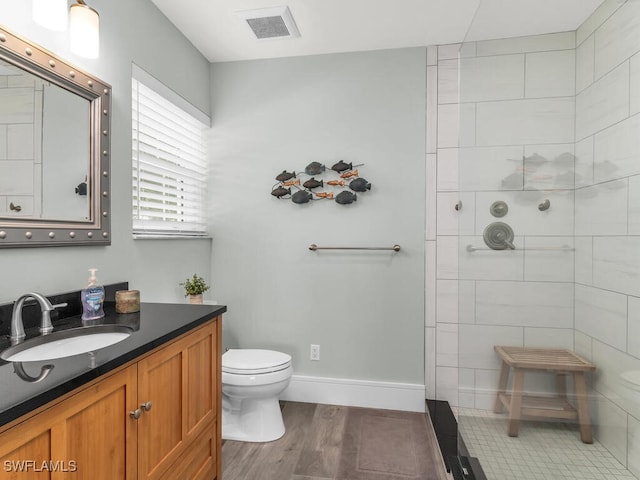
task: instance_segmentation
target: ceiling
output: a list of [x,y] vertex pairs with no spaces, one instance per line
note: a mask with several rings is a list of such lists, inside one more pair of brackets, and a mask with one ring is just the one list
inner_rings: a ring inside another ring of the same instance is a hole
[[[603,0],[179,0],[151,0],[174,23],[210,62],[218,62],[420,46],[455,43],[465,40],[481,40],[575,30],[595,9]],[[236,11],[288,4],[301,34],[299,38],[256,40],[251,31],[235,13]]]

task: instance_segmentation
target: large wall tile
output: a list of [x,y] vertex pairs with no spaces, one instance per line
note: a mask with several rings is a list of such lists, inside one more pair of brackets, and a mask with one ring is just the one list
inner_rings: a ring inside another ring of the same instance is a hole
[[632,355],[640,359],[640,297],[628,296],[628,319],[627,352]]
[[462,280],[438,280],[437,285],[437,316],[438,322],[449,323],[475,323],[475,282]]
[[498,100],[520,99],[524,97],[525,73],[524,55],[506,55],[460,59],[460,102],[476,102]]
[[592,361],[593,356],[592,351],[592,337],[589,336],[579,331],[574,329],[574,348],[576,353],[581,356],[588,361]]
[[0,160],[6,160],[7,158],[7,125],[1,124],[0,125]]
[[573,282],[574,278],[574,252],[570,250],[556,250],[557,247],[565,247],[573,248],[574,244],[574,237],[547,236],[543,237],[527,236],[524,240],[524,280],[531,281]]
[[426,229],[426,240],[435,240],[437,230],[437,154],[427,154],[425,159],[426,163],[425,174],[426,172],[426,209],[425,213]]
[[576,45],[575,40],[575,32],[563,32],[540,35],[518,37],[514,38],[480,41],[477,42],[476,52],[477,56],[500,55],[519,53],[536,52],[573,49]]
[[[437,231],[439,235],[473,235],[475,228],[475,194],[472,192],[439,192],[437,195]],[[454,207],[461,201],[462,208],[458,210]]]
[[627,229],[628,179],[622,179],[598,184],[588,187],[577,189],[575,193],[576,204],[575,211],[575,235],[626,235]]
[[637,175],[629,177],[629,210],[628,231],[629,235],[640,235],[640,175]]
[[0,122],[4,124],[17,123],[29,123],[33,122],[34,114],[34,95],[33,88],[9,88],[5,89],[0,89]]
[[574,237],[575,257],[575,282],[590,286],[593,282],[593,238],[589,236],[585,237]]
[[437,76],[437,94],[438,104],[444,104],[459,103],[459,95],[458,80],[459,72],[458,67],[459,61],[457,58],[452,60],[443,60],[438,63]]
[[580,92],[585,88],[592,84],[594,80],[594,36],[590,35],[585,41],[576,48],[576,93]]
[[638,159],[640,155],[640,114],[636,114],[595,134],[594,149],[594,182],[596,183],[640,173],[640,163]]
[[437,81],[438,67],[427,67],[426,104],[426,135],[425,139],[426,143],[426,153],[436,153],[437,149],[438,118],[437,115],[438,111],[437,106]]
[[575,113],[576,119],[576,140],[580,140],[609,126],[627,117],[629,110],[629,63],[625,62],[581,92],[576,97]]
[[458,367],[458,324],[438,323],[436,329],[436,344],[437,348],[436,361],[437,366],[441,366]]
[[438,175],[438,190],[484,191],[523,190],[523,146],[502,146],[500,147],[471,147],[455,149],[448,148],[440,151]]
[[595,410],[592,415],[598,441],[622,464],[626,466],[627,460],[627,414],[613,402],[605,397],[598,395],[595,404]]
[[459,257],[458,274],[460,279],[473,280],[522,280],[524,272],[523,259],[523,250],[480,250],[471,252],[467,251],[467,245],[471,245],[476,247],[485,248],[482,237],[474,236],[475,237],[461,236],[458,253]]
[[591,16],[590,15],[576,31],[576,45],[580,45],[588,37],[623,4],[628,0],[604,0]]
[[18,161],[4,160],[0,162],[0,191],[7,195],[32,195],[34,190],[33,180],[34,165],[32,161]]
[[493,411],[497,392],[497,388],[499,377],[499,371],[497,370],[475,369],[475,384],[476,388],[475,397],[475,408]]
[[468,369],[460,368],[458,372],[459,376],[459,406],[463,408],[475,408],[475,369]]
[[9,160],[34,160],[34,128],[33,124],[12,124],[7,126],[7,155]]
[[459,191],[459,161],[458,148],[445,148],[443,149],[438,149],[437,158],[437,191]]
[[458,368],[454,367],[437,367],[436,372],[436,400],[448,401],[451,406],[458,406]]
[[573,328],[573,284],[567,283],[543,282],[529,282],[484,281],[476,283],[476,324],[564,328]]
[[614,291],[636,296],[640,296],[640,237],[593,237],[593,282],[595,286]]
[[459,240],[457,236],[437,236],[437,279],[458,279],[458,266]]
[[600,28],[595,31],[595,77],[600,78],[622,62],[630,57],[640,50],[640,37],[637,33],[640,28],[640,1],[628,1],[604,22]]
[[425,244],[425,327],[435,327],[436,323],[436,304],[437,300],[436,295],[436,270],[437,266],[436,253],[436,241],[427,241]]
[[495,345],[523,346],[523,327],[459,324],[459,367],[470,368],[491,369],[496,370],[500,368],[501,362],[494,350]]
[[620,376],[624,372],[636,370],[640,370],[640,360],[603,343],[595,340],[593,342],[593,357],[592,361],[597,368],[593,375],[593,387],[599,392],[610,399],[615,400],[616,404],[630,414],[638,418],[640,415],[640,403],[637,399],[637,392],[631,390],[624,385]]
[[573,350],[574,348],[574,332],[573,328],[562,329],[558,328],[536,328],[528,327],[524,329],[524,346],[529,347],[554,348],[563,348]]
[[443,148],[463,146],[471,146],[475,145],[476,113],[476,108],[475,104],[447,104],[438,106],[438,148]]
[[427,57],[427,66],[436,66],[438,62],[438,46],[434,45],[429,45],[431,46],[427,46],[426,53]]
[[575,148],[575,188],[592,185],[594,183],[593,179],[594,175],[593,171],[594,167],[594,140],[595,136],[589,136],[576,143]]
[[579,285],[575,285],[575,328],[580,331],[598,340],[623,351],[627,349],[627,296],[620,294],[595,288]]
[[486,102],[477,104],[477,121],[476,146],[560,143],[569,143],[574,141],[574,112],[575,106],[573,96],[551,99],[534,99],[493,102]]
[[631,57],[630,62],[630,116],[640,112],[640,52]]
[[531,145],[525,146],[524,167],[524,175],[525,189],[530,190],[551,190],[558,189],[565,190],[574,188],[575,178],[574,170],[575,166],[574,143],[569,144],[537,145]]
[[576,57],[575,50],[567,50],[547,52],[531,53],[526,54],[526,81],[525,98],[561,97],[572,96],[575,94],[575,79],[576,75],[575,62]]
[[439,45],[437,55],[438,61],[456,59],[459,57],[459,52],[462,44],[457,44]]
[[627,449],[628,453],[628,461],[627,466],[629,471],[638,478],[640,478],[640,421],[632,416],[628,416],[628,445]]
[[[574,234],[573,226],[574,192],[570,191],[534,191],[512,192],[477,192],[476,197],[476,233],[480,235],[489,224],[496,221],[504,222],[510,225],[514,231],[516,242],[516,248],[522,248],[522,236],[529,235],[545,236],[550,235],[570,236]],[[496,218],[492,216],[489,209],[492,203],[498,200],[505,201],[509,207],[507,215],[501,218]],[[546,199],[550,200],[550,208],[544,211],[539,211],[538,206]]]

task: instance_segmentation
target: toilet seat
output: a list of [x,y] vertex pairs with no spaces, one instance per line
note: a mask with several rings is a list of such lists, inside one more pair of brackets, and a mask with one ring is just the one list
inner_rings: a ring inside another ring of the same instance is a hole
[[289,368],[291,364],[291,356],[284,353],[270,350],[256,349],[230,349],[223,354],[222,359],[222,372],[238,375],[256,375],[277,372]]

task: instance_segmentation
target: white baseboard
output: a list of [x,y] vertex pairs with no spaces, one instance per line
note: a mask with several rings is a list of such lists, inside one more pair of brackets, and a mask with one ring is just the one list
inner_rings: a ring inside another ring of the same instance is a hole
[[281,400],[337,405],[365,407],[418,412],[425,412],[425,386],[418,384],[394,383],[319,377],[293,375],[288,387],[280,396]]

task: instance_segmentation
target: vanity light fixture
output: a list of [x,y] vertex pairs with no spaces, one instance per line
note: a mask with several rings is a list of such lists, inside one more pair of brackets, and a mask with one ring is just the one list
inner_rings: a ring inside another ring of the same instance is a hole
[[93,59],[98,58],[99,54],[99,15],[97,11],[86,4],[84,0],[76,0],[75,4],[71,5],[69,15],[70,19],[69,23],[70,43],[70,48],[72,52],[80,56]]
[[32,17],[35,22],[40,25],[51,30],[62,31],[66,30],[67,26],[67,0],[32,0]]

